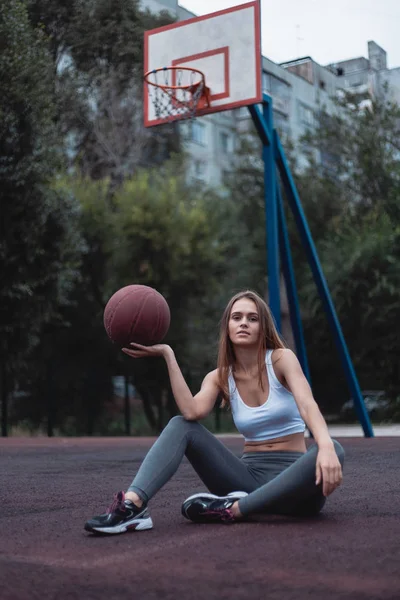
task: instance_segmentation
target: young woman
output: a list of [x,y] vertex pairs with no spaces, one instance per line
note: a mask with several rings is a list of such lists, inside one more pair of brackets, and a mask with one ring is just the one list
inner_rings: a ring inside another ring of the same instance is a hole
[[[134,358],[154,356],[163,356],[167,365],[174,397],[182,415],[172,418],[146,456],[127,492],[119,492],[107,513],[93,518],[85,524],[86,531],[113,534],[152,528],[153,524],[147,508],[148,502],[176,471],[185,455],[210,492],[190,496],[182,505],[182,515],[195,522],[236,521],[256,512],[293,515],[315,515],[322,509],[326,498],[341,484],[344,452],[340,444],[330,438],[326,424],[313,397],[310,387],[293,352],[285,348],[276,329],[268,305],[253,291],[242,291],[230,300],[222,316],[217,369],[207,374],[198,393],[193,397],[184,379],[171,348],[164,344],[147,347],[136,344],[123,352]],[[210,414],[219,395],[230,408],[236,427],[244,437],[244,452],[240,459],[197,421]],[[307,450],[304,437],[305,425],[311,430],[316,443]]]

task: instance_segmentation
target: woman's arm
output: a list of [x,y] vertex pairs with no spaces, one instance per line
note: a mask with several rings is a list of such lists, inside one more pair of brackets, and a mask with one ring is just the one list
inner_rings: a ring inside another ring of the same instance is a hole
[[300,364],[294,353],[288,349],[275,351],[273,355],[278,354],[274,367],[275,372],[283,378],[287,384],[294,397],[301,416],[312,433],[319,448],[324,447],[333,448],[333,443],[331,438],[325,421],[313,396],[311,388],[303,372]]
[[159,344],[148,347],[133,343],[130,348],[124,348],[123,352],[135,358],[161,356],[165,359],[167,366],[173,394],[177,405],[183,417],[188,420],[197,420],[203,418],[209,414],[213,408],[219,393],[219,389],[217,382],[216,371],[209,373],[204,379],[200,390],[194,397],[192,394],[183,376],[180,368],[176,360],[175,354],[171,347],[165,344]]
[[337,457],[336,452],[325,421],[314,398],[309,384],[303,372],[300,364],[296,356],[291,350],[285,349],[286,350],[275,351],[274,354],[279,352],[277,361],[274,364],[275,372],[283,377],[293,395],[299,410],[300,414],[307,426],[311,431],[317,444],[319,449],[316,469],[316,484],[323,483],[323,493],[327,496],[340,484],[342,477],[342,471],[340,463]]

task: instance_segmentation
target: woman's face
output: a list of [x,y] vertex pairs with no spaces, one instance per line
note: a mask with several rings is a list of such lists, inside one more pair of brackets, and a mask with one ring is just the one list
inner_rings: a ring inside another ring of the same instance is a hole
[[248,346],[258,344],[260,329],[260,320],[256,304],[248,298],[245,297],[238,300],[233,304],[230,315],[228,327],[228,331],[229,337],[232,343],[238,346]]

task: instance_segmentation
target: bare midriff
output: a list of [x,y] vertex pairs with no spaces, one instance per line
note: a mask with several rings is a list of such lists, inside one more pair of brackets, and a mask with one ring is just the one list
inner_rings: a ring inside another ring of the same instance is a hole
[[306,447],[304,433],[297,433],[269,440],[252,442],[245,442],[244,449],[244,453],[249,452],[281,451],[306,452]]

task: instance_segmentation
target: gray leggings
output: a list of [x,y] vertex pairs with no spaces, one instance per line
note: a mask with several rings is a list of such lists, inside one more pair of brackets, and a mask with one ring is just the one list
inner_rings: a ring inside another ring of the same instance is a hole
[[[181,415],[171,419],[146,456],[129,489],[137,494],[146,503],[175,473],[185,455],[205,485],[211,493],[222,496],[234,491],[247,491],[249,495],[239,500],[239,509],[243,516],[262,512],[295,515],[315,515],[321,510],[325,502],[321,485],[315,486],[315,467],[318,448],[315,444],[305,453],[279,451],[246,453],[240,458],[233,454],[225,445],[198,422],[185,420]],[[344,462],[344,450],[338,442],[334,441],[335,450],[342,466]]]

